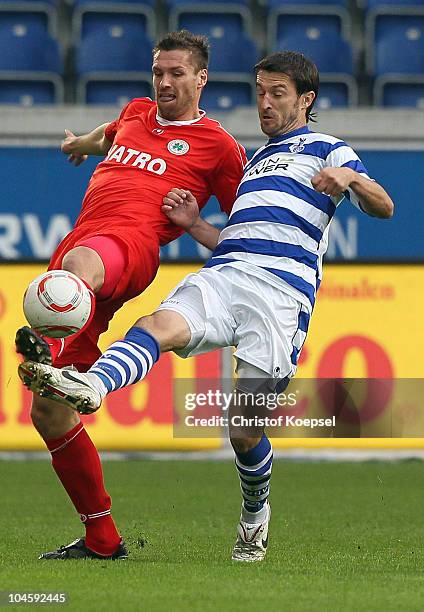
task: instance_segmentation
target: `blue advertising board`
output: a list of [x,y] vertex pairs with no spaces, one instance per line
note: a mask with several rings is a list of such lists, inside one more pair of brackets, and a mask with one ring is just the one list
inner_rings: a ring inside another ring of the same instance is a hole
[[[48,260],[58,242],[71,229],[79,210],[86,186],[98,160],[92,158],[77,169],[69,164],[57,148],[32,148],[6,147],[0,149],[0,162],[2,170],[2,197],[0,203],[0,261]],[[424,242],[421,237],[424,220],[424,212],[421,202],[422,168],[424,164],[424,151],[358,151],[371,175],[385,187],[395,201],[396,209],[393,219],[380,221],[361,213],[346,201],[341,204],[331,227],[328,260],[340,260],[363,261],[424,260]],[[162,248],[162,260],[204,260],[209,252],[187,235]],[[204,210],[203,216],[217,227],[225,224],[225,216],[219,210],[216,200],[212,198]]]

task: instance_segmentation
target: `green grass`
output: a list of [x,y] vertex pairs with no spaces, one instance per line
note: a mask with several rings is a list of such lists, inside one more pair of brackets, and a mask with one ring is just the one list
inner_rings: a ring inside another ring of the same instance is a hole
[[[268,556],[263,564],[235,564],[229,560],[240,503],[238,483],[232,462],[143,461],[105,463],[105,472],[109,490],[114,500],[114,514],[131,550],[131,557],[125,562],[71,561],[37,561],[38,553],[67,543],[82,533],[81,526],[47,462],[0,463],[1,502],[0,509],[0,591],[65,591],[71,600],[66,609],[97,611],[264,611],[387,611],[424,609],[424,503],[424,467],[420,462],[347,464],[275,462],[271,491],[273,513]],[[12,609],[27,609],[31,606],[20,606]]]

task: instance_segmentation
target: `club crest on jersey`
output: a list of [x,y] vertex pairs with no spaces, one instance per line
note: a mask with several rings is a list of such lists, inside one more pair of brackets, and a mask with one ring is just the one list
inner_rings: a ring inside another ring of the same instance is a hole
[[289,149],[292,153],[299,153],[304,150],[305,147],[304,144],[306,142],[306,138],[300,138],[298,143],[295,143],[290,146]]
[[182,155],[186,154],[189,150],[189,145],[186,141],[178,139],[168,142],[168,143],[167,147],[170,153],[177,155]]

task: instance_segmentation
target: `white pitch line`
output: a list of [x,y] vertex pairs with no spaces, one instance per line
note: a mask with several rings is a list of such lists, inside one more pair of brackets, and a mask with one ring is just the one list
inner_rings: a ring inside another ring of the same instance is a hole
[[[290,461],[315,461],[353,462],[376,461],[402,461],[414,459],[419,460],[424,460],[424,450],[367,450],[346,450],[338,449],[310,450],[298,448],[300,449],[274,450],[274,459]],[[103,461],[153,460],[158,461],[214,461],[233,460],[234,454],[230,448],[216,451],[192,451],[188,452],[174,451],[155,452],[137,451],[118,452],[111,451],[99,452]],[[0,461],[20,461],[51,460],[51,453],[32,451],[0,451]]]

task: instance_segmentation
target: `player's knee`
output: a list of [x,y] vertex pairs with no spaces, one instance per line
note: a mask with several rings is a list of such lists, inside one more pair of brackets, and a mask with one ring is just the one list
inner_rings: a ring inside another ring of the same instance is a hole
[[150,333],[158,342],[162,352],[183,348],[189,343],[191,337],[191,333],[188,325],[184,318],[176,312],[163,310],[141,318],[135,323],[135,327],[138,327]]
[[260,438],[254,437],[230,437],[230,441],[232,446],[234,450],[237,454],[241,454],[246,453],[253,448],[260,442]]
[[51,430],[61,430],[62,426],[66,428],[73,424],[76,424],[80,421],[78,415],[73,411],[51,400],[35,396],[34,397],[30,414],[33,425],[42,436],[49,435]]
[[62,261],[62,269],[71,272],[88,283],[95,293],[100,290],[104,281],[104,267],[100,256],[92,249],[82,246],[78,246],[66,253]]

